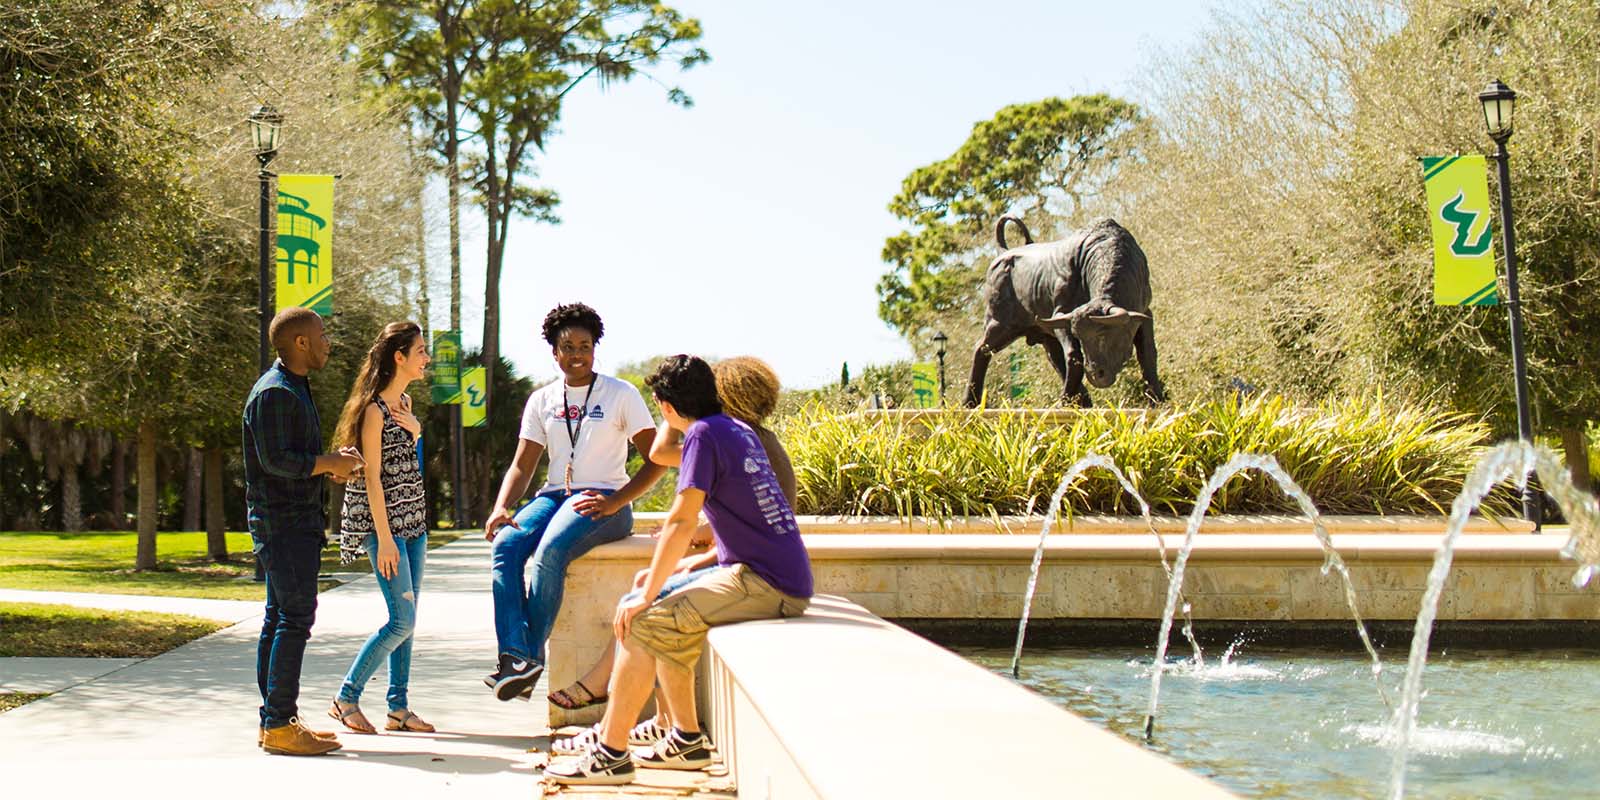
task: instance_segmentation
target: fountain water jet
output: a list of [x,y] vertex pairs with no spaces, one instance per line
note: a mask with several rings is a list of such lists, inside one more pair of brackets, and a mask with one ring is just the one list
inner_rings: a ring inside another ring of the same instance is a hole
[[1391,769],[1390,797],[1396,800],[1403,798],[1406,766],[1415,731],[1421,696],[1421,680],[1438,603],[1452,563],[1454,550],[1469,517],[1496,485],[1516,475],[1519,490],[1526,486],[1529,472],[1537,472],[1545,490],[1551,494],[1563,510],[1571,526],[1572,534],[1561,553],[1580,564],[1573,582],[1583,587],[1600,566],[1600,507],[1593,496],[1575,488],[1560,459],[1552,451],[1519,440],[1502,444],[1489,451],[1469,474],[1461,494],[1453,501],[1445,537],[1436,553],[1413,634],[1399,708],[1394,710],[1393,725],[1398,737]]
[[[1148,504],[1122,472],[1113,460],[1102,454],[1091,452],[1076,462],[1066,471],[1046,510],[1038,545],[1033,557],[1011,668],[1013,678],[1020,677],[1020,659],[1045,546],[1052,522],[1068,488],[1080,475],[1095,467],[1104,468],[1113,473],[1125,491],[1135,498],[1148,529],[1154,537],[1163,569],[1170,581],[1173,573],[1169,565],[1163,540],[1156,530]],[[1197,664],[1204,663],[1200,648],[1194,637],[1186,603],[1184,612],[1186,621],[1183,631],[1193,648]]]
[[1387,707],[1393,708],[1381,683],[1381,663],[1360,615],[1353,585],[1347,567],[1335,549],[1319,513],[1310,498],[1270,455],[1238,453],[1216,470],[1198,495],[1186,529],[1185,538],[1173,568],[1153,666],[1151,692],[1144,733],[1147,741],[1153,738],[1153,730],[1171,627],[1187,562],[1197,534],[1214,495],[1231,477],[1247,469],[1259,470],[1275,480],[1283,492],[1296,500],[1302,511],[1312,521],[1313,531],[1325,554],[1322,573],[1335,569],[1343,580],[1345,595],[1362,642],[1372,660],[1372,671],[1379,695]]

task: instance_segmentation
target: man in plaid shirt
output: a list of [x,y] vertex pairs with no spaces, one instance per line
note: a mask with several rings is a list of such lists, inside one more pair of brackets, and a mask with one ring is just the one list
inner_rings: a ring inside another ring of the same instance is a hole
[[326,365],[331,347],[320,316],[308,309],[296,307],[283,310],[270,323],[269,337],[280,358],[258,379],[246,402],[243,414],[243,443],[249,531],[266,573],[266,607],[257,660],[258,687],[262,695],[260,745],[268,754],[319,755],[341,747],[333,735],[309,731],[298,720],[297,702],[301,664],[315,615],[320,552],[325,542],[327,491],[323,474],[342,482],[363,465],[359,453],[350,448],[335,454],[323,454],[320,419],[311,395],[307,374]]

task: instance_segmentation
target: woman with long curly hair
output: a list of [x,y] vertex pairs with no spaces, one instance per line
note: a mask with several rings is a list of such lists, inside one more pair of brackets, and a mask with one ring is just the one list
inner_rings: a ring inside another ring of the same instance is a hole
[[357,446],[365,460],[365,467],[354,474],[346,488],[341,521],[340,547],[342,560],[348,564],[364,553],[370,560],[389,615],[385,625],[369,637],[354,660],[328,713],[357,734],[377,732],[358,707],[361,692],[386,657],[389,677],[387,730],[429,732],[435,729],[410,710],[407,694],[417,602],[423,576],[427,537],[424,491],[416,445],[421,430],[405,387],[422,378],[431,360],[419,325],[408,321],[388,324],[374,342],[342,412],[334,437],[338,446]]
[[[559,305],[545,317],[542,330],[562,377],[533,392],[525,406],[517,450],[485,526],[485,537],[492,542],[492,584],[498,652],[497,670],[484,680],[502,701],[528,696],[544,668],[546,644],[562,602],[567,565],[596,546],[628,537],[632,531],[631,502],[647,492],[666,470],[647,459],[631,479],[626,473],[629,442],[642,454],[649,453],[657,428],[639,390],[630,382],[594,372],[595,349],[605,330],[599,315],[586,304]],[[542,456],[548,450],[550,461],[547,480],[531,502],[512,512],[527,490]],[[531,559],[534,565],[530,579],[524,584],[524,568]]]

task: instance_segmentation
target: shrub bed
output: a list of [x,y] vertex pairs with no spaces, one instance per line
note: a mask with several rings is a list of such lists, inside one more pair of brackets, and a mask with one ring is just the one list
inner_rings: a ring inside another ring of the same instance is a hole
[[[1055,420],[1029,413],[992,416],[951,412],[917,423],[858,415],[837,415],[813,406],[783,420],[779,430],[799,479],[799,513],[951,517],[1041,514],[1066,471],[1086,453],[1099,452],[1115,460],[1156,513],[1188,514],[1206,479],[1236,452],[1272,454],[1326,514],[1444,514],[1491,434],[1484,422],[1457,413],[1374,398],[1298,408],[1276,397],[1163,409],[1147,414],[1102,409]],[[1211,513],[1297,513],[1297,506],[1266,476],[1248,472],[1231,480],[1215,496]],[[1107,470],[1092,470],[1077,480],[1064,498],[1062,513],[1137,514],[1137,506]],[[1487,509],[1495,513],[1510,511],[1509,494],[1492,496]]]

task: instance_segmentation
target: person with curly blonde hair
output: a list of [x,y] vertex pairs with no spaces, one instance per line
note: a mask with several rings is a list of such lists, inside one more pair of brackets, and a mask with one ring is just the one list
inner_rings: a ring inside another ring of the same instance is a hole
[[[779,379],[770,366],[754,356],[739,356],[712,364],[718,397],[726,414],[748,425],[755,433],[766,452],[782,492],[792,507],[796,501],[796,479],[790,458],[776,436],[764,423],[776,409],[782,391]],[[608,683],[613,662],[614,640],[597,663],[582,677],[566,688],[553,691],[548,698],[550,703],[567,710],[576,710],[607,701],[609,695],[596,693]],[[717,564],[717,551],[711,549],[684,559],[663,589],[662,596],[691,582]],[[681,461],[682,436],[665,424],[648,454],[651,462],[676,467]],[[666,721],[660,718],[641,723],[634,739],[642,745],[651,743],[667,729]],[[558,742],[563,753],[574,751],[585,743],[580,740],[592,734],[584,733],[575,741]],[[703,547],[711,543],[710,530],[703,526],[691,544]],[[634,589],[638,589],[648,570],[642,570],[635,576]]]

